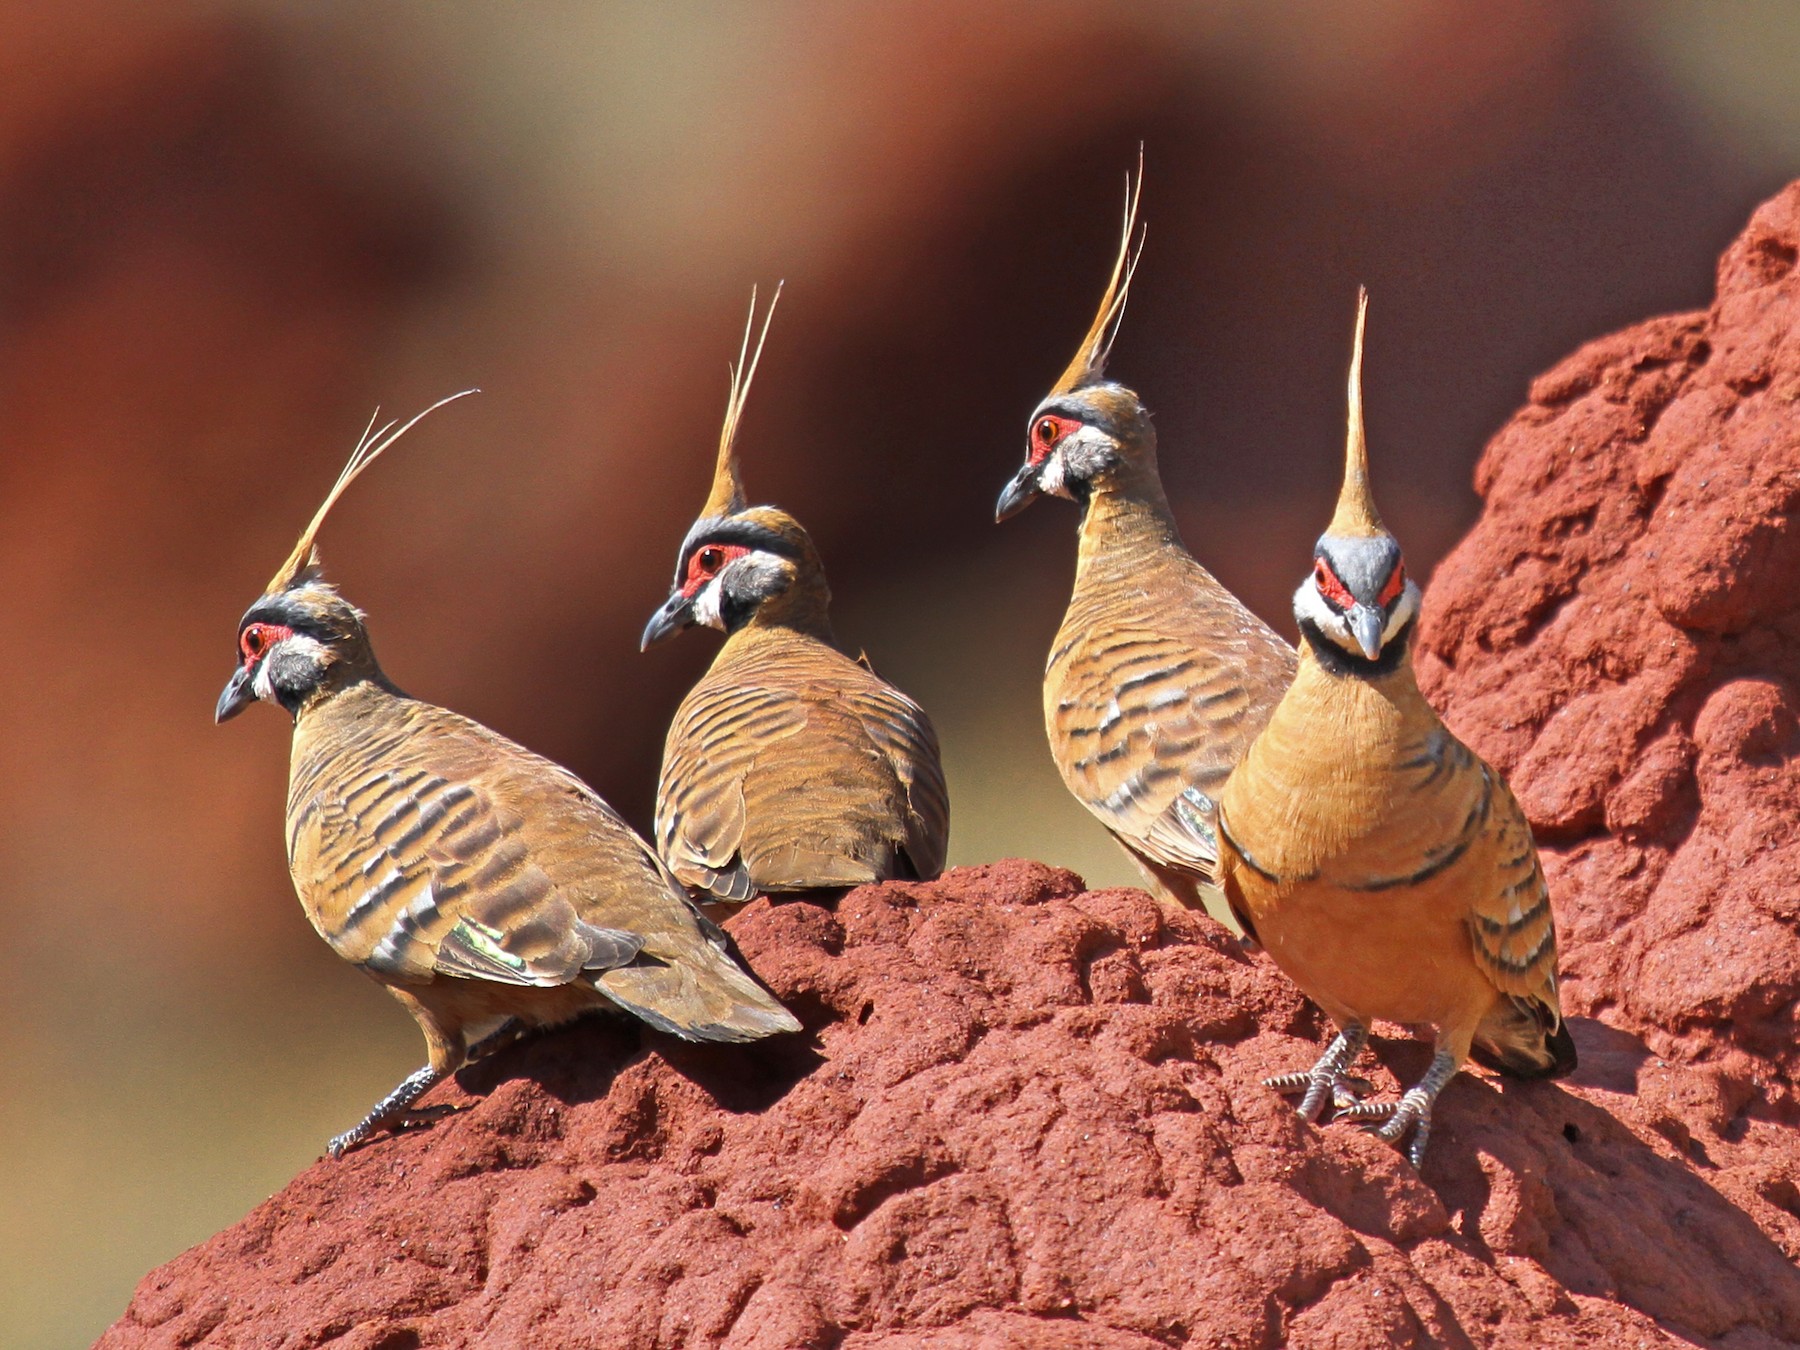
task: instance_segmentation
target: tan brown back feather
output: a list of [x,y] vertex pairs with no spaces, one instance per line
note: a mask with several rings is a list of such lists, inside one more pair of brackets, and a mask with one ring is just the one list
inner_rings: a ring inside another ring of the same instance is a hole
[[570,773],[460,715],[363,683],[305,713],[296,726],[290,794],[290,861],[296,886],[314,926],[339,953],[432,1007],[470,978],[518,986],[584,986],[594,1004],[609,1000],[666,1030],[695,1039],[742,1039],[795,1027],[792,1018],[725,955],[717,935],[644,842],[595,794]]
[[[1161,874],[1189,874],[1194,882],[1210,881],[1218,857],[1212,814],[1219,790],[1291,681],[1295,663],[1292,647],[1246,608],[1187,553],[1158,503],[1096,500],[1084,522],[1076,585],[1046,668],[1043,703],[1053,757],[1069,789],[1132,851]],[[1177,896],[1192,905],[1197,896]]]
[[847,886],[897,877],[934,877],[943,869],[949,810],[935,733],[921,707],[820,638],[784,627],[751,624],[729,638],[712,667],[681,704],[668,734],[656,812],[656,834],[662,854],[681,881],[719,900],[742,901],[759,892]]

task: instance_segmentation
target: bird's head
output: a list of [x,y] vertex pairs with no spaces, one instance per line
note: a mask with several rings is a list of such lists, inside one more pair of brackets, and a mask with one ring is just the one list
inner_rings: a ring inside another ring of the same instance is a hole
[[792,517],[777,508],[758,505],[720,516],[704,516],[694,524],[682,546],[669,598],[651,618],[642,637],[643,648],[695,623],[731,634],[760,614],[769,619],[787,611],[806,591],[813,607],[822,608],[828,601],[820,559],[806,530]]
[[1138,178],[1127,180],[1125,220],[1115,266],[1098,311],[1072,362],[1029,420],[1025,461],[1003,491],[996,506],[996,520],[1003,520],[1023,510],[1042,494],[1086,502],[1094,490],[1122,477],[1155,476],[1155,437],[1148,413],[1133,390],[1104,379],[1104,369],[1121,320],[1143,240],[1137,229],[1137,210],[1142,181],[1141,157]]
[[373,419],[332,489],[284,563],[239,622],[236,667],[216,704],[215,721],[225,722],[259,699],[278,704],[295,716],[320,693],[363,675],[379,674],[361,612],[323,579],[314,540],[332,506],[361,472],[424,416],[472,390],[441,400],[402,425],[391,422],[377,429]]
[[1097,487],[1105,487],[1117,477],[1155,471],[1155,436],[1147,413],[1134,391],[1115,382],[1102,382],[1051,395],[1034,412],[1028,432],[1026,461],[1006,486],[996,506],[996,520],[1003,520],[1025,509],[1040,495],[1056,496],[1085,504]]
[[1406,573],[1400,544],[1382,523],[1374,504],[1369,482],[1361,398],[1361,371],[1367,295],[1360,293],[1348,390],[1349,405],[1345,475],[1334,517],[1316,545],[1313,571],[1295,593],[1295,615],[1305,639],[1318,651],[1332,653],[1359,670],[1392,668],[1404,653],[1407,634],[1420,609],[1420,590]]
[[226,721],[258,699],[277,703],[295,715],[339,674],[374,664],[362,614],[319,576],[315,559],[290,588],[260,597],[240,620],[238,636],[238,667],[223,690],[216,709],[216,722]]
[[680,548],[670,595],[648,622],[642,638],[642,649],[696,623],[731,634],[757,618],[825,631],[829,598],[822,563],[808,533],[792,515],[771,506],[747,506],[738,466],[736,433],[780,291],[778,286],[753,353],[748,346],[756,308],[755,293],[737,365],[732,368],[728,402],[710,495]]

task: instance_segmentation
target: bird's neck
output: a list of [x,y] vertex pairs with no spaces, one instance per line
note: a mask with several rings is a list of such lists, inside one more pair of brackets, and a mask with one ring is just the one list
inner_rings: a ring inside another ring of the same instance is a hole
[[1403,630],[1388,647],[1393,656],[1374,662],[1348,656],[1326,639],[1303,638],[1297,674],[1275,715],[1285,723],[1295,721],[1309,727],[1332,726],[1343,732],[1313,746],[1316,754],[1341,754],[1345,747],[1391,747],[1439,720],[1417,686],[1409,649],[1410,630]]
[[1153,470],[1116,481],[1094,484],[1084,507],[1080,530],[1077,569],[1078,578],[1092,572],[1131,568],[1157,554],[1171,552],[1187,553],[1159,478]]
[[730,636],[729,643],[749,633],[752,641],[778,633],[796,633],[836,648],[837,643],[829,616],[830,593],[822,578],[802,574],[783,592],[762,601],[748,620]]
[[1442,728],[1413,679],[1410,662],[1404,660],[1388,673],[1367,677],[1335,673],[1304,643],[1293,682],[1224,788],[1222,809],[1228,830],[1254,855],[1259,869],[1282,878],[1314,875],[1327,860],[1338,856],[1390,816],[1409,769]]
[[307,695],[295,712],[296,725],[325,718],[369,716],[394,701],[408,697],[385,674],[370,654],[366,660],[334,664],[320,684]]
[[1409,687],[1414,694],[1418,693],[1411,662],[1410,650],[1417,619],[1410,619],[1386,642],[1378,656],[1372,660],[1344,649],[1329,639],[1309,620],[1303,617],[1297,620],[1302,640],[1301,646],[1307,658],[1324,673],[1337,678],[1377,684],[1395,677],[1402,681],[1394,686],[1395,693]]
[[[290,749],[288,806],[290,816],[323,787],[327,788],[351,765],[370,762],[366,757],[382,753],[383,747],[391,748],[405,737],[411,721],[409,713],[422,707],[396,689],[376,668],[374,676],[320,688],[297,712]],[[290,837],[290,861],[294,845]]]
[[729,635],[712,663],[712,671],[745,666],[758,667],[766,661],[789,663],[809,652],[817,653],[821,647],[842,655],[828,624],[823,629],[798,627],[786,624],[752,622],[741,627]]

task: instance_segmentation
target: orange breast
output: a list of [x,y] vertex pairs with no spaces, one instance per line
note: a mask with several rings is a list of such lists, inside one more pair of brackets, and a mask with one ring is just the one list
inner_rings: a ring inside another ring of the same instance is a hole
[[1444,1028],[1473,1028],[1500,997],[1475,964],[1466,925],[1454,906],[1417,894],[1361,893],[1320,882],[1295,886],[1286,895],[1254,875],[1246,886],[1241,873],[1235,877],[1241,902],[1270,956],[1296,984],[1338,1022],[1379,1020]]
[[1436,1026],[1461,1054],[1471,1032],[1501,996],[1477,962],[1470,931],[1474,892],[1493,871],[1493,842],[1487,827],[1492,789],[1478,762],[1444,730],[1412,682],[1409,667],[1380,682],[1331,677],[1308,656],[1287,696],[1222,793],[1224,886],[1279,966],[1338,1022],[1379,1020]]

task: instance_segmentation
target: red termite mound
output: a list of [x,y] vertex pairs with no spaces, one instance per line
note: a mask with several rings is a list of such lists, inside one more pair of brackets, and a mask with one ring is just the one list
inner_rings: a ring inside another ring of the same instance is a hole
[[[1455,729],[1509,774],[1542,838],[1558,905],[1581,1073],[1562,1084],[1517,1084],[1470,1073],[1444,1094],[1424,1175],[1354,1128],[1304,1126],[1259,1079],[1316,1053],[1319,1021],[1263,958],[1247,958],[1202,917],[1166,913],[1138,891],[1086,892],[1072,875],[1018,861],[852,892],[836,906],[758,901],[731,923],[746,958],[805,1021],[809,1035],[748,1048],[678,1046],[624,1026],[589,1023],[514,1049],[439,1095],[467,1110],[309,1171],[242,1222],[148,1276],[103,1346],[408,1346],[1047,1347],[1711,1344],[1738,1350],[1800,1343],[1800,1103],[1793,1082],[1800,969],[1800,693],[1800,434],[1787,432],[1800,396],[1800,188],[1765,206],[1723,260],[1716,305],[1596,342],[1545,377],[1481,461],[1485,517],[1432,582],[1420,671]],[[1394,1041],[1381,1052],[1406,1079],[1424,1067],[1419,1047]]]
[[1720,262],[1717,298],[1709,311],[1654,320],[1588,346],[1533,383],[1530,402],[1486,449],[1476,479],[1487,505],[1481,521],[1434,577],[1421,644],[1420,678],[1456,732],[1509,775],[1544,846],[1565,934],[1565,1003],[1641,1034],[1658,1054],[1707,1068],[1723,1121],[1756,1098],[1770,1099],[1760,1113],[1794,1124],[1800,963],[1800,555],[1800,355],[1800,184],[1763,206]]
[[[1349,1127],[1306,1127],[1259,1078],[1310,1061],[1320,1028],[1283,978],[1201,918],[1166,913],[1139,891],[1084,892],[1075,876],[1017,862],[955,871],[938,884],[868,887],[827,908],[759,902],[732,924],[746,955],[816,1034],[748,1049],[641,1044],[636,1029],[596,1024],[569,1029],[505,1055],[470,1085],[491,1090],[461,1114],[312,1169],[243,1222],[148,1277],[106,1345],[757,1347],[1043,1346],[1055,1347],[1657,1344],[1670,1332],[1747,1347],[1800,1341],[1800,1222],[1749,1180],[1794,1152],[1703,1072],[1648,1058],[1632,1036],[1590,1023],[1577,1029],[1588,1065],[1576,1086],[1466,1079],[1445,1095],[1423,1179],[1392,1149]],[[1408,1076],[1425,1058],[1409,1046],[1388,1052]]]

